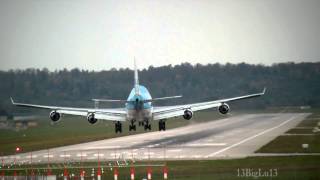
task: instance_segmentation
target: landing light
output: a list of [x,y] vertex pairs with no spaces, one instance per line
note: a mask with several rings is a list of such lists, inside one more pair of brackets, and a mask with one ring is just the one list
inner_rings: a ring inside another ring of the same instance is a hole
[[22,152],[20,151],[22,150],[21,147],[16,147],[15,152],[16,150],[16,153]]

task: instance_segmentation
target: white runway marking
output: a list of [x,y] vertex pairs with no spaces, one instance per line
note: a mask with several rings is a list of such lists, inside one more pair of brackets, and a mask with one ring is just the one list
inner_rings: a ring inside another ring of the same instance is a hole
[[145,152],[144,155],[154,155],[156,153],[152,152]]
[[186,146],[224,146],[227,144],[225,143],[194,143],[190,144],[186,144]]
[[96,146],[94,147],[89,147],[82,149],[85,150],[89,150],[104,149],[112,149],[121,148],[121,146]]
[[247,138],[239,142],[227,147],[220,150],[216,152],[210,154],[206,157],[210,157],[215,156],[223,152],[239,145],[246,142],[259,136],[269,132],[286,124],[291,121],[295,119],[297,117],[291,117],[291,118],[274,127],[268,129],[261,132],[257,134]]
[[65,154],[67,155],[60,155],[60,157],[71,157],[71,155],[69,154]]
[[32,155],[30,155],[25,157],[26,158],[37,158],[39,156],[35,155],[30,156]]
[[86,157],[88,155],[86,154],[78,154],[75,156],[80,157]]
[[110,153],[110,156],[120,156],[122,154],[118,153]]
[[53,155],[45,155],[42,157],[46,158],[50,157],[48,158],[53,158],[55,156]]
[[104,156],[104,154],[94,154],[95,157],[102,156]]
[[181,149],[170,149],[166,151],[170,152],[181,152],[183,150]]

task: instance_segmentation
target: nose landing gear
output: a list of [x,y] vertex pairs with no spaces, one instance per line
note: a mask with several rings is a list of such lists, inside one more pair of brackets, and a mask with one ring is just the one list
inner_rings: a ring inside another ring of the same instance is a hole
[[138,125],[140,126],[144,126],[144,122],[141,121],[140,120]]

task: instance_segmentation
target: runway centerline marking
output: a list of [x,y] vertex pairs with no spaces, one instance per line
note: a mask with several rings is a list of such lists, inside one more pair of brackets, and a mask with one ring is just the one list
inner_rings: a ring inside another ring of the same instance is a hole
[[239,145],[255,138],[259,136],[269,132],[282,126],[295,119],[297,118],[295,117],[291,117],[291,118],[285,121],[278,125],[271,128],[265,130],[259,133],[244,139],[244,140],[241,141],[232,145],[215,152],[208,155],[206,156],[209,157],[216,156],[216,155],[221,153],[225,151],[230,149]]

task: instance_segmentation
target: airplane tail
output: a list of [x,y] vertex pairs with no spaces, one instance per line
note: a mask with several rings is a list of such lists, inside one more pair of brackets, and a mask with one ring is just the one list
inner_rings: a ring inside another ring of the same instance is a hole
[[140,94],[139,89],[139,83],[138,70],[136,65],[136,61],[134,57],[134,82],[135,94],[138,95]]

